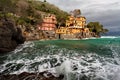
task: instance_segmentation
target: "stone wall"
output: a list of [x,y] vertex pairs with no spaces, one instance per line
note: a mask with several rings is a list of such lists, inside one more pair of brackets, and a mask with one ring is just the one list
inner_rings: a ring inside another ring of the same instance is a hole
[[90,32],[85,33],[87,32],[79,32],[81,33],[71,34],[57,34],[57,39],[80,39],[87,38],[96,37],[98,36],[94,34],[96,33]]

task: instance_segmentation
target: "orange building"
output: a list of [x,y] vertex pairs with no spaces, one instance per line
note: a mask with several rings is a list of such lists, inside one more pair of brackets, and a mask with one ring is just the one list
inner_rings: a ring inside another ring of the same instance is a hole
[[82,27],[80,28],[84,28],[86,24],[86,18],[84,16],[80,16],[76,18],[75,19],[76,25]]
[[50,31],[55,30],[57,21],[56,22],[56,18],[55,15],[51,14],[50,14],[46,16],[45,16],[43,20],[42,24],[39,28],[39,30]]
[[86,18],[83,16],[73,17],[75,16],[69,16],[67,21],[66,19],[66,26],[68,27],[70,27],[73,26],[71,27],[75,26],[76,28],[76,26],[80,28],[84,28],[86,23]]
[[[85,28],[86,22],[86,18],[83,16],[81,16],[75,17],[71,15],[71,16],[68,17],[68,20],[66,20],[66,27],[60,27],[60,28],[56,30],[56,34],[74,34],[82,32]],[[86,29],[85,31],[87,31]]]

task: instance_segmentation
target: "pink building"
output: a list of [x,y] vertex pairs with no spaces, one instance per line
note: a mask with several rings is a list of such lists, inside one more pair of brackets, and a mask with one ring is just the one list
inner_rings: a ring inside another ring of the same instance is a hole
[[55,30],[57,21],[56,22],[56,18],[55,15],[50,15],[46,16],[43,20],[42,24],[39,28],[39,30],[48,30],[46,31],[51,30]]

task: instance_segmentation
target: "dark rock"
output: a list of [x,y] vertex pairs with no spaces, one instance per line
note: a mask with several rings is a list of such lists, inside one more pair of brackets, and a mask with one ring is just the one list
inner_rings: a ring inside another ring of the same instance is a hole
[[0,25],[0,53],[4,53],[9,52],[13,50],[20,44],[24,43],[25,39],[22,35],[22,32],[20,28],[15,27],[15,26],[13,22],[9,20],[10,21],[6,20],[2,19],[4,20],[0,20],[0,23],[1,21],[2,25]]
[[52,74],[48,72],[34,73],[23,72],[23,73],[17,75],[15,74],[4,75],[0,75],[0,80],[62,80],[64,77],[64,75],[59,75],[59,77],[56,77],[52,75]]

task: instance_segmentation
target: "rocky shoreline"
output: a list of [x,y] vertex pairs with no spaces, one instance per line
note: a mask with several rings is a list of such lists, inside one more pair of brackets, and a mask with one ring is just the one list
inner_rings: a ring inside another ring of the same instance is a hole
[[30,32],[25,32],[23,27],[17,26],[15,26],[15,23],[13,21],[5,19],[0,19],[0,43],[1,41],[0,46],[0,53],[6,53],[12,51],[20,44],[22,44],[26,41],[42,40],[49,40],[64,39],[69,39],[67,40],[71,39],[69,40],[74,39],[81,39],[95,37],[99,37],[101,36],[97,36],[95,33],[91,32],[92,33],[86,33],[82,32],[78,34],[71,35],[70,33],[70,35],[64,34],[59,35],[57,34],[53,31],[43,31],[36,29],[30,30]]
[[25,39],[26,40],[24,36],[23,38],[22,32],[20,28],[15,26],[13,22],[9,20],[4,19],[0,19],[0,24],[1,22],[0,27],[0,53],[4,53],[9,52],[13,50],[20,44],[24,43]]
[[24,72],[20,74],[10,74],[4,75],[0,75],[0,80],[62,80],[64,78],[64,74],[63,76],[62,74],[57,77],[53,75],[51,74],[53,73],[46,72],[36,73],[32,73]]

